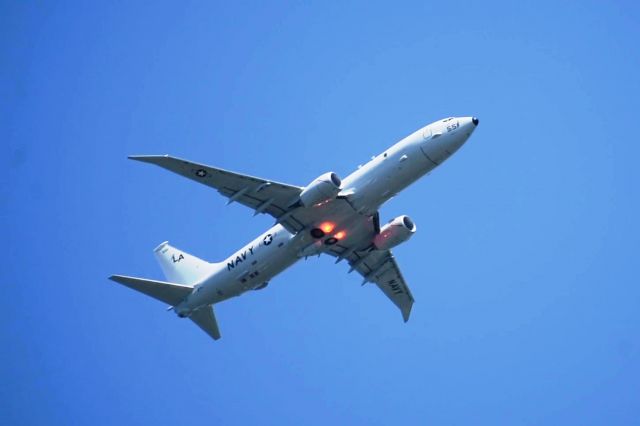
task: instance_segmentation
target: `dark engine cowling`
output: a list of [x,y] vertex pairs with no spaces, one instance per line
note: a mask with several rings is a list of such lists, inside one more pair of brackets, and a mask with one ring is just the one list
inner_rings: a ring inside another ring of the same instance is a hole
[[300,202],[303,206],[308,207],[330,200],[336,197],[340,190],[341,180],[335,172],[327,172],[314,180],[304,189],[300,195]]
[[390,222],[382,227],[379,234],[375,235],[373,243],[375,248],[379,250],[388,250],[408,240],[415,232],[417,228],[415,224],[409,216],[404,215],[395,218]]

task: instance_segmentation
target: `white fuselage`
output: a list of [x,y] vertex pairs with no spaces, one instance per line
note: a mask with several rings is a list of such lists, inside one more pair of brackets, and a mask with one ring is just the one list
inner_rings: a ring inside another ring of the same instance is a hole
[[[460,117],[441,120],[425,126],[392,146],[345,178],[342,182],[340,194],[346,198],[353,209],[361,215],[372,215],[387,201],[415,181],[442,163],[464,144],[475,128],[477,122],[470,117]],[[223,261],[212,265],[212,272],[197,284],[193,292],[175,310],[180,315],[186,315],[202,306],[217,303],[250,290],[261,288],[272,278],[305,256],[322,253],[322,249],[314,249],[312,238],[306,232],[290,233],[281,224],[277,224]],[[351,245],[369,246],[370,241],[351,241]],[[350,223],[341,223],[342,228],[348,228]]]

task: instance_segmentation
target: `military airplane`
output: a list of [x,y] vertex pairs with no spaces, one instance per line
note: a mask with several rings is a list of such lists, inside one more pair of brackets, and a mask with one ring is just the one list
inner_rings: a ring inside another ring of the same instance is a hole
[[401,215],[381,226],[378,211],[381,205],[421,177],[441,164],[461,147],[473,133],[479,122],[476,117],[450,117],[427,125],[398,142],[343,179],[331,171],[318,177],[305,187],[301,187],[241,174],[165,155],[129,156],[134,160],[153,164],[215,189],[232,203],[237,202],[254,210],[255,214],[269,214],[275,219],[275,225],[221,262],[207,262],[163,242],[153,250],[168,281],[160,281],[113,274],[109,279],[166,303],[181,318],[189,318],[216,341],[221,336],[213,309],[216,304],[249,291],[264,289],[272,278],[302,258],[323,254],[335,257],[337,263],[344,260],[350,265],[349,272],[357,271],[362,277],[362,283],[373,282],[400,310],[405,323],[409,318],[414,299],[390,249],[410,239],[416,231],[416,224],[408,215]]

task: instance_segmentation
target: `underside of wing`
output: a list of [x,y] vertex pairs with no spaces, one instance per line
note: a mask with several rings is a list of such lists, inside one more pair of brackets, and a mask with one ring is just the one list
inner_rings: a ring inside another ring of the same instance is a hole
[[297,219],[291,207],[298,199],[303,188],[247,175],[237,173],[165,155],[145,155],[143,156],[130,156],[129,158],[138,161],[154,164],[190,179],[215,189],[221,194],[229,199],[229,203],[237,202],[254,210],[255,214],[264,213],[271,215],[283,225],[289,231],[295,233],[304,228],[304,224]]
[[394,257],[390,250],[382,251],[374,250],[368,253],[365,253],[350,262],[351,267],[363,276],[363,284],[367,282],[375,283],[380,289],[401,311],[404,321],[408,321],[414,300],[409,288],[405,281]]
[[337,262],[344,259],[348,261],[350,268],[349,272],[356,271],[363,277],[363,284],[368,282],[375,283],[380,289],[401,311],[404,321],[408,321],[414,300],[410,290],[391,251],[387,250],[375,250],[371,244],[374,236],[379,232],[380,228],[378,215],[371,217],[362,217],[359,226],[359,234],[358,242],[354,245],[345,244],[341,242],[330,249],[326,253],[338,258]]

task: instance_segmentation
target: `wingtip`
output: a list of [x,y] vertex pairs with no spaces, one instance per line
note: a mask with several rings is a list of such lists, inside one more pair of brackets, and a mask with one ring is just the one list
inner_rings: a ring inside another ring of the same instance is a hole
[[170,157],[168,154],[164,154],[166,155],[129,155],[127,158],[131,160],[150,163],[155,163],[157,160]]
[[405,323],[407,323],[410,317],[411,311],[411,307],[408,308],[410,309],[402,310],[402,314],[404,322]]

